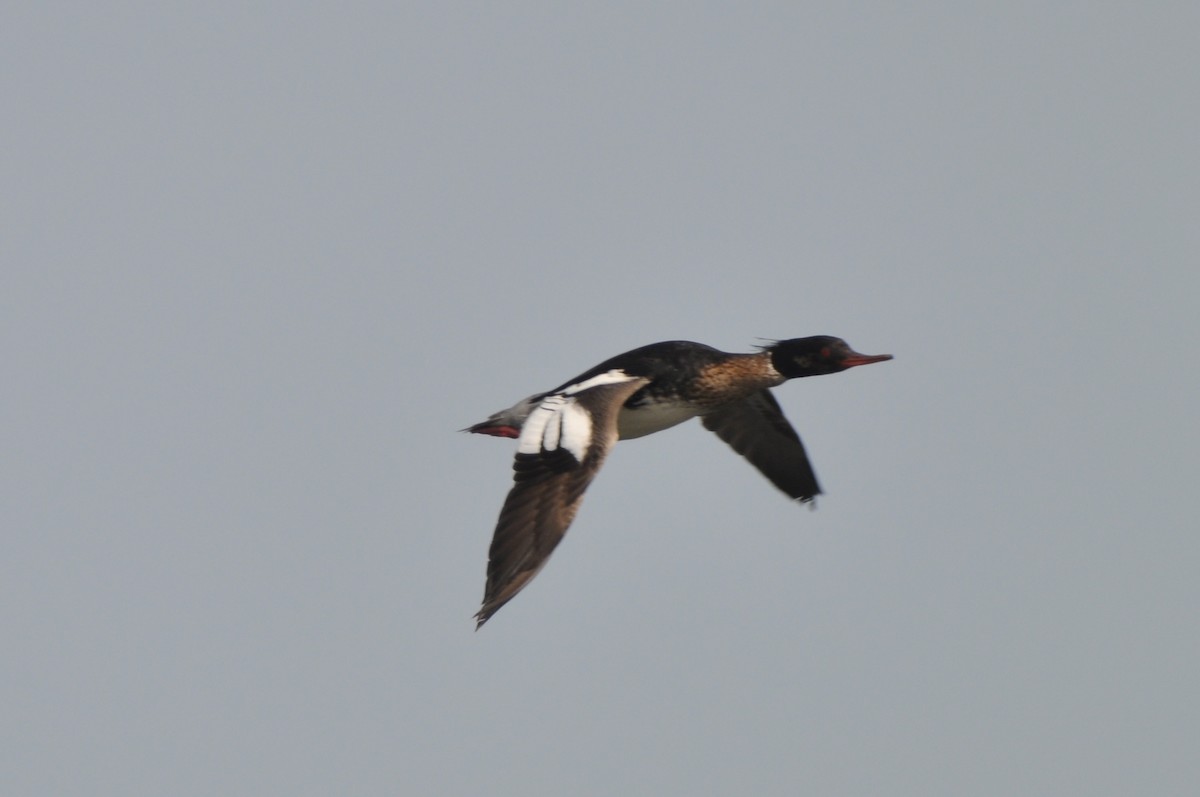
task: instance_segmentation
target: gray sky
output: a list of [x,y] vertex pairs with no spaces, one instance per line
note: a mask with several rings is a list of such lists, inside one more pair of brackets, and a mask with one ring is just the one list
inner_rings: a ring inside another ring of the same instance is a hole
[[[7,4],[0,21],[4,123],[0,304],[4,381],[0,463],[3,508],[0,792],[16,795],[698,795],[1191,795],[1200,776],[1196,481],[1200,118],[1196,3],[918,4],[608,4]],[[478,634],[473,631],[493,523],[510,482],[512,443],[454,431],[634,345],[679,337],[744,352],[760,338],[831,334],[895,362],[783,386],[776,393],[806,442],[826,492],[815,512],[793,505],[696,423],[617,447],[548,568]]]

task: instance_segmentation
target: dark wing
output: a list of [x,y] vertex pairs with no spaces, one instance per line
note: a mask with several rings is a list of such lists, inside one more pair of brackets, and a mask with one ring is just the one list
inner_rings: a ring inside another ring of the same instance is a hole
[[775,485],[792,498],[805,502],[811,501],[821,490],[800,438],[784,416],[779,404],[769,390],[763,389],[738,402],[726,405],[701,417],[703,425],[714,433],[744,457]]
[[645,378],[628,376],[619,371],[610,371],[546,396],[524,422],[514,464],[514,484],[503,506],[490,547],[486,586],[482,607],[476,616],[478,628],[534,578],[564,535],[577,510],[584,493],[618,436],[617,417],[624,400],[649,381]]

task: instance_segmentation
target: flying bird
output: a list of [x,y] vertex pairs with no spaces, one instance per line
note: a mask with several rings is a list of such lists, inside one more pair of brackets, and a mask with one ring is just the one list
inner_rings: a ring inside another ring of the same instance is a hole
[[816,336],[771,342],[754,353],[726,353],[700,343],[681,341],[656,342],[612,357],[551,391],[531,396],[463,431],[517,439],[513,485],[501,510],[490,547],[485,594],[476,618],[478,629],[536,576],[571,524],[585,492],[615,441],[645,436],[699,416],[703,425],[732,447],[789,497],[807,503],[822,493],[801,441],[769,389],[791,379],[839,372],[850,368],[892,359],[892,355],[862,355],[836,337]]

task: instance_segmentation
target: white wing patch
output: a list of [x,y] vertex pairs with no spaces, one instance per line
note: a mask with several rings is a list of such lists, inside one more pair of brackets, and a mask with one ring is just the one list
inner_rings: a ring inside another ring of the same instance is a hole
[[600,386],[627,382],[639,378],[626,375],[623,371],[615,369],[564,388],[557,393],[546,396],[525,420],[518,442],[518,454],[536,454],[540,452],[557,450],[560,446],[571,454],[577,462],[582,462],[592,441],[593,425],[590,413],[580,406],[576,397],[582,392]]
[[576,384],[565,387],[561,392],[564,395],[571,396],[591,388],[603,385],[627,382],[639,378],[627,375],[621,369],[614,369],[595,376]]
[[592,440],[592,419],[588,412],[573,402],[564,406],[561,415],[562,423],[561,446],[570,452],[578,462],[582,462]]
[[556,449],[558,440],[558,413],[567,399],[563,395],[556,394],[545,397],[542,401],[528,416],[522,428],[518,443],[518,453],[527,454],[535,454],[546,448],[545,441],[547,427],[552,419],[555,420],[556,427],[552,435],[552,444],[550,450]]

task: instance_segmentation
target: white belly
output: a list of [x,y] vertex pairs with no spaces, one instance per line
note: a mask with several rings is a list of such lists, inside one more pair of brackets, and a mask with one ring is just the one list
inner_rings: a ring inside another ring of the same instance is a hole
[[631,439],[654,433],[671,427],[697,416],[699,412],[694,408],[685,405],[671,404],[641,406],[637,409],[621,408],[618,417],[618,425],[619,439]]

